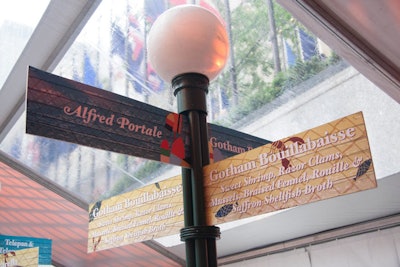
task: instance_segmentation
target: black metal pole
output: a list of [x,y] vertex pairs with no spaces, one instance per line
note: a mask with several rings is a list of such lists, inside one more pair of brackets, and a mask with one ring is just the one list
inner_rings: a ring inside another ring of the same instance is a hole
[[[185,226],[181,231],[181,240],[186,242],[186,246],[187,266],[194,267],[217,267],[216,239],[220,237],[220,231],[218,227],[206,225],[204,200],[203,177],[203,166],[209,164],[208,133],[207,126],[207,113],[206,96],[208,92],[209,81],[207,77],[201,74],[195,73],[187,73],[178,76],[172,80],[172,84],[173,90],[178,102],[178,112],[187,116],[189,121],[191,149],[191,159],[190,190],[189,187],[189,172],[182,170],[183,178],[184,212],[189,214],[185,214]],[[191,207],[187,204],[191,202]],[[191,201],[189,198],[191,193]]]
[[[183,193],[184,215],[184,227],[189,227],[193,225],[193,209],[192,196],[192,192],[191,179],[192,173],[191,169],[186,168],[182,168],[182,181]],[[186,266],[195,266],[195,247],[194,240],[186,240],[185,244],[186,260]]]

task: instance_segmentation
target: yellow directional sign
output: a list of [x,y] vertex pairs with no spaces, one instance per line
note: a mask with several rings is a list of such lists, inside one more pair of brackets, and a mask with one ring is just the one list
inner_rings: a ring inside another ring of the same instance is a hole
[[[270,212],[376,187],[376,181],[362,113],[360,112],[338,120],[232,157],[204,167],[205,202],[207,223],[213,225],[258,215]],[[175,234],[178,234],[184,223],[183,214],[182,181],[180,175],[115,197],[92,204],[89,210],[89,225],[88,252],[96,251]]]
[[318,127],[229,158],[204,167],[204,179],[207,223],[213,225],[262,214],[304,204],[351,193],[376,187],[376,181],[363,116],[360,112]]
[[157,183],[148,185],[139,189],[126,193],[92,204],[89,209],[89,223],[88,246],[88,252],[92,252],[125,245],[165,236],[172,235],[178,233],[183,226],[183,210],[182,187],[182,181],[180,175]]

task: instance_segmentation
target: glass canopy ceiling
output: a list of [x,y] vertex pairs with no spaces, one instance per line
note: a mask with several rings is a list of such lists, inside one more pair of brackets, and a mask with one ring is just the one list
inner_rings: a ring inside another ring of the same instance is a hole
[[[231,22],[229,27],[233,42],[231,61],[226,67],[226,71],[210,84],[209,121],[229,127],[246,115],[251,117],[251,113],[262,106],[274,103],[275,107],[282,104],[278,97],[273,103],[271,100],[294,87],[305,79],[301,75],[312,77],[324,69],[340,64],[341,60],[332,50],[296,21],[279,6],[275,6],[276,28],[280,35],[276,42],[278,46],[278,59],[283,75],[275,75],[271,39],[266,37],[272,35],[267,18],[268,11],[264,1],[232,1],[229,6],[223,1],[200,1],[200,5],[208,8],[226,23],[228,18]],[[146,60],[146,35],[156,17],[165,9],[186,1],[102,1],[53,72],[55,74],[123,95],[171,111],[176,111],[176,102],[169,86],[156,75]],[[23,115],[0,145],[3,150],[32,168],[39,173],[75,193],[85,201],[92,202],[142,186],[152,181],[162,179],[162,172],[174,173],[170,166],[166,166],[145,160],[50,139],[24,134],[25,119]],[[49,1],[40,1],[34,8],[33,16],[27,16],[10,4],[8,13],[16,12],[12,20],[4,19],[2,28],[11,40],[15,40],[10,58],[2,58],[4,73],[12,69],[12,64],[21,52],[37,22]],[[10,43],[2,41],[5,48],[9,51]],[[231,9],[227,18],[227,8]],[[283,83],[280,87],[273,84]],[[20,16],[25,20],[17,20]]]
[[[15,63],[30,37],[36,25],[40,19],[50,0],[41,0],[33,2],[21,0],[17,0],[6,4],[3,3],[0,12],[0,32],[3,37],[0,43],[0,50],[2,54],[0,61],[0,82],[1,88],[12,68]],[[21,9],[20,7],[24,6],[27,8]]]
[[[393,138],[377,138],[390,132],[399,133],[400,110],[397,103],[382,92],[378,92],[379,98],[369,96],[357,88],[346,90],[340,101],[329,100],[320,104],[320,109],[332,116],[300,114],[297,121],[282,121],[278,130],[260,132],[249,124],[264,113],[273,113],[288,103],[295,106],[302,105],[298,96],[305,93],[310,87],[323,83],[336,83],[329,78],[348,68],[354,71],[346,62],[280,6],[275,4],[276,28],[272,28],[268,18],[267,1],[221,1],[194,1],[218,15],[229,28],[232,35],[232,56],[224,72],[210,85],[208,118],[210,122],[237,129],[270,140],[276,140],[303,130],[301,120],[308,120],[304,125],[319,126],[328,117],[336,118],[347,115],[353,111],[364,111],[370,129],[371,151],[381,155],[381,151],[388,151],[398,158],[398,145],[391,143]],[[176,111],[176,102],[168,84],[159,79],[146,60],[146,35],[155,19],[164,9],[187,2],[178,0],[164,1],[106,1],[100,1],[85,25],[76,25],[81,31],[68,49],[60,52],[57,64],[49,64],[46,71],[144,102],[171,111]],[[0,149],[18,162],[29,167],[37,174],[56,183],[85,203],[89,203],[135,189],[149,183],[171,177],[180,172],[179,168],[116,153],[108,152],[55,140],[25,134],[25,114],[21,114],[13,127],[2,134]],[[4,84],[49,4],[55,5],[54,1],[26,1],[20,0],[2,4],[0,20],[0,31],[2,35],[0,42],[0,86]],[[400,167],[392,162],[388,156],[376,160],[377,179],[399,172]],[[346,100],[358,98],[359,106],[346,107]],[[274,35],[272,31],[276,31],[277,54],[273,55]],[[0,105],[9,100],[2,97]],[[51,26],[49,21],[42,21],[44,25]],[[27,14],[21,11],[20,6],[24,6]],[[278,56],[280,62],[274,62]],[[279,63],[280,71],[276,70]]]

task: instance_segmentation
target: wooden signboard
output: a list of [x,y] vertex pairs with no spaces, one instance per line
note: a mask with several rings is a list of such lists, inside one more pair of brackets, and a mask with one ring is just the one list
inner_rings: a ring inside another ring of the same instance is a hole
[[[27,113],[26,132],[32,134],[65,141],[87,146],[172,164],[189,168],[191,160],[189,146],[188,122],[186,117],[107,91],[64,78],[30,67],[29,71],[27,95]],[[268,143],[269,141],[216,125],[209,124],[209,138],[210,144],[213,149],[213,159],[217,161]]]
[[89,205],[89,221],[88,252],[92,252],[125,245],[133,243],[170,235],[177,234],[184,225],[183,211],[182,180],[180,175],[172,178],[126,193]]
[[295,135],[209,165],[204,168],[204,180],[207,223],[211,225],[223,223],[313,202],[325,199],[373,188],[377,186],[363,116],[360,112]]

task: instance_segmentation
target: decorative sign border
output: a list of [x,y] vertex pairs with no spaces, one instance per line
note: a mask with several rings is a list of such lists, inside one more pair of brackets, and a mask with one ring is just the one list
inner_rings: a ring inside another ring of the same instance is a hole
[[363,116],[360,112],[295,135],[209,165],[204,168],[204,180],[207,222],[210,225],[219,224],[283,209],[377,187]]

